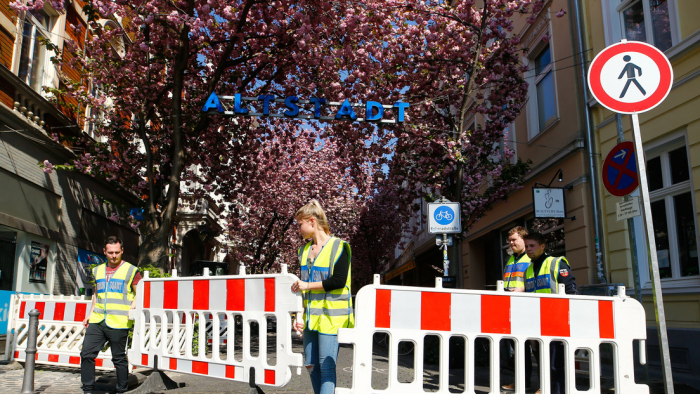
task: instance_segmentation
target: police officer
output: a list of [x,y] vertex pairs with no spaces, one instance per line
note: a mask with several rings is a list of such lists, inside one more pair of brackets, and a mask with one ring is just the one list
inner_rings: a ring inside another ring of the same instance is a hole
[[[520,292],[525,292],[525,273],[530,264],[530,259],[527,255],[523,237],[528,234],[528,230],[521,226],[517,226],[508,231],[508,240],[512,253],[506,266],[503,279],[504,283],[504,287],[507,291]],[[526,387],[530,387],[530,378],[532,369],[531,350],[531,341],[526,341],[525,347]],[[501,349],[504,355],[504,359],[510,358],[511,348],[510,342],[502,342]],[[506,390],[515,390],[515,385],[514,383],[507,385],[501,387]]]
[[508,240],[512,253],[505,268],[504,279],[504,286],[507,291],[521,292],[525,292],[524,280],[525,272],[530,265],[530,259],[526,252],[523,236],[527,236],[528,232],[523,226],[517,226],[510,230],[508,234]]
[[[546,293],[558,293],[558,284],[564,284],[566,294],[577,294],[577,286],[569,264],[565,257],[555,257],[545,254],[545,237],[539,233],[528,233],[524,238],[526,251],[531,261],[530,267],[526,270],[525,281],[525,288],[527,292]],[[550,342],[551,366],[551,386],[552,394],[565,394],[565,360],[564,347],[561,342]]]
[[92,297],[92,305],[89,316],[83,320],[83,325],[87,328],[84,339],[81,354],[81,380],[84,393],[92,393],[95,381],[95,359],[106,343],[110,342],[113,363],[116,369],[117,377],[116,393],[123,393],[127,391],[128,369],[128,363],[125,352],[129,328],[133,325],[133,321],[128,319],[129,310],[135,308],[136,285],[142,279],[137,268],[122,259],[123,249],[123,240],[113,236],[109,236],[103,251],[108,260],[106,264],[99,265],[92,270],[96,281],[96,293]]

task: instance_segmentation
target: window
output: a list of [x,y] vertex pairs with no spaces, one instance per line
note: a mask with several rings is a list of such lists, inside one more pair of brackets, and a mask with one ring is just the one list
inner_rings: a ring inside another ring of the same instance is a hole
[[666,51],[679,41],[679,36],[676,12],[676,0],[607,0],[611,16],[609,24],[612,29],[606,33],[607,44],[611,44],[623,39],[646,42],[654,45],[662,51]]
[[675,279],[700,275],[699,268],[697,238],[697,234],[690,181],[690,174],[687,148],[683,139],[666,144],[662,149],[657,149],[647,153],[647,161],[651,206],[660,275],[662,279],[675,278]]
[[531,82],[529,92],[530,98],[528,102],[528,129],[529,138],[532,139],[557,121],[558,117],[557,103],[554,73],[553,55],[550,44],[541,43],[539,51],[533,51],[534,57],[528,59],[529,70],[526,76]]
[[[100,138],[97,137],[96,132],[97,127],[100,123],[104,121],[104,114],[99,109],[92,106],[88,106],[86,113],[85,128],[86,132],[89,136],[95,140],[102,142]],[[92,83],[91,86],[90,94],[97,99],[102,96],[101,94],[99,85]]]
[[29,85],[35,91],[40,92],[44,84],[46,56],[46,47],[40,42],[43,40],[50,40],[49,33],[53,27],[53,23],[52,19],[48,13],[42,9],[28,11],[25,17],[22,30],[22,43],[18,73],[18,77]]
[[543,51],[535,58],[535,81],[537,92],[537,103],[538,111],[539,131],[542,131],[554,121],[556,117],[556,108],[551,53],[549,45],[547,45]]

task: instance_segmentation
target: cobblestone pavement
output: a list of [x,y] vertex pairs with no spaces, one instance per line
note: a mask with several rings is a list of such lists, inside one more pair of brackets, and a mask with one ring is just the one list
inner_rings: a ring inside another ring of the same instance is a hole
[[[63,394],[82,393],[80,378],[80,370],[76,368],[64,368],[37,364],[35,371],[34,384],[34,388],[37,393],[58,394]],[[24,369],[16,364],[0,366],[0,393],[20,393],[24,377]],[[96,374],[96,384],[98,388],[102,388],[102,390],[95,390],[95,394],[100,394],[107,393],[113,389],[116,383],[116,377],[113,372],[102,372],[98,371]]]
[[[76,368],[65,368],[42,365],[38,364],[35,375],[35,389],[37,393],[65,394],[72,393],[80,394],[80,371]],[[178,383],[180,387],[164,393],[246,393],[249,389],[248,384],[221,380],[194,375],[166,372],[169,377]],[[0,393],[20,393],[24,370],[17,362],[12,364],[0,364]],[[296,368],[292,368],[293,375],[289,384],[280,388],[261,386],[263,393],[307,394],[312,392],[309,376],[305,368],[301,368],[301,375],[296,375]],[[374,355],[372,381],[373,387],[380,390],[388,386],[388,366],[385,348],[377,347]],[[338,360],[338,387],[351,387],[352,375],[353,347],[341,345]],[[95,393],[100,394],[108,393],[114,389],[116,382],[115,372],[96,371],[97,380]],[[412,368],[414,355],[410,354],[399,359],[398,376],[399,382],[412,382],[416,377]],[[426,371],[422,378],[425,391],[430,393],[438,390],[439,373],[436,366],[426,366]],[[490,385],[488,368],[484,367],[477,367],[474,372],[477,393],[486,393]],[[464,369],[450,368],[450,392],[463,392],[464,388],[463,381]],[[130,376],[130,387],[133,389],[145,379],[150,370],[138,371]],[[498,384],[507,384],[513,381],[512,369],[504,368],[501,372],[501,380]],[[700,392],[688,386],[676,384],[677,393],[698,394]],[[663,386],[656,380],[650,384],[651,394],[663,394]],[[613,382],[601,377],[604,394],[612,394],[611,387]],[[301,352],[302,344],[300,338],[294,336],[293,346],[294,352]],[[533,394],[539,385],[537,381],[537,365],[533,374],[533,388],[527,392]],[[582,391],[588,387],[577,387]],[[267,357],[271,362],[275,358]],[[503,390],[504,394],[511,393]]]

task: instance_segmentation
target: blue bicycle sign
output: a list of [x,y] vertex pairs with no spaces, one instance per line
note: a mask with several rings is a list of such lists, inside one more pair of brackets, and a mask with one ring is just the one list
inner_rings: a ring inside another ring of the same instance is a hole
[[452,222],[455,216],[454,212],[451,208],[446,206],[442,206],[435,211],[434,217],[437,222],[442,225],[446,225]]
[[428,232],[431,234],[457,234],[461,233],[460,204],[446,201],[444,202],[428,203],[428,213],[427,217],[428,221]]

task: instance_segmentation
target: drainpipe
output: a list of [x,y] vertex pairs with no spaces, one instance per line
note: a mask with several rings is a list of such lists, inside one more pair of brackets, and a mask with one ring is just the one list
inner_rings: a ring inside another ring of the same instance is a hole
[[589,98],[587,86],[587,79],[582,35],[583,31],[581,20],[579,0],[573,0],[575,17],[577,46],[579,54],[579,67],[581,76],[584,104],[587,144],[587,151],[589,158],[589,167],[591,191],[593,208],[593,216],[595,236],[595,252],[597,272],[597,276],[599,283],[607,283],[603,264],[602,243],[602,234],[603,234],[599,212],[600,203],[598,190],[597,177],[596,160],[594,152],[594,132],[591,127],[590,114],[588,103]]

